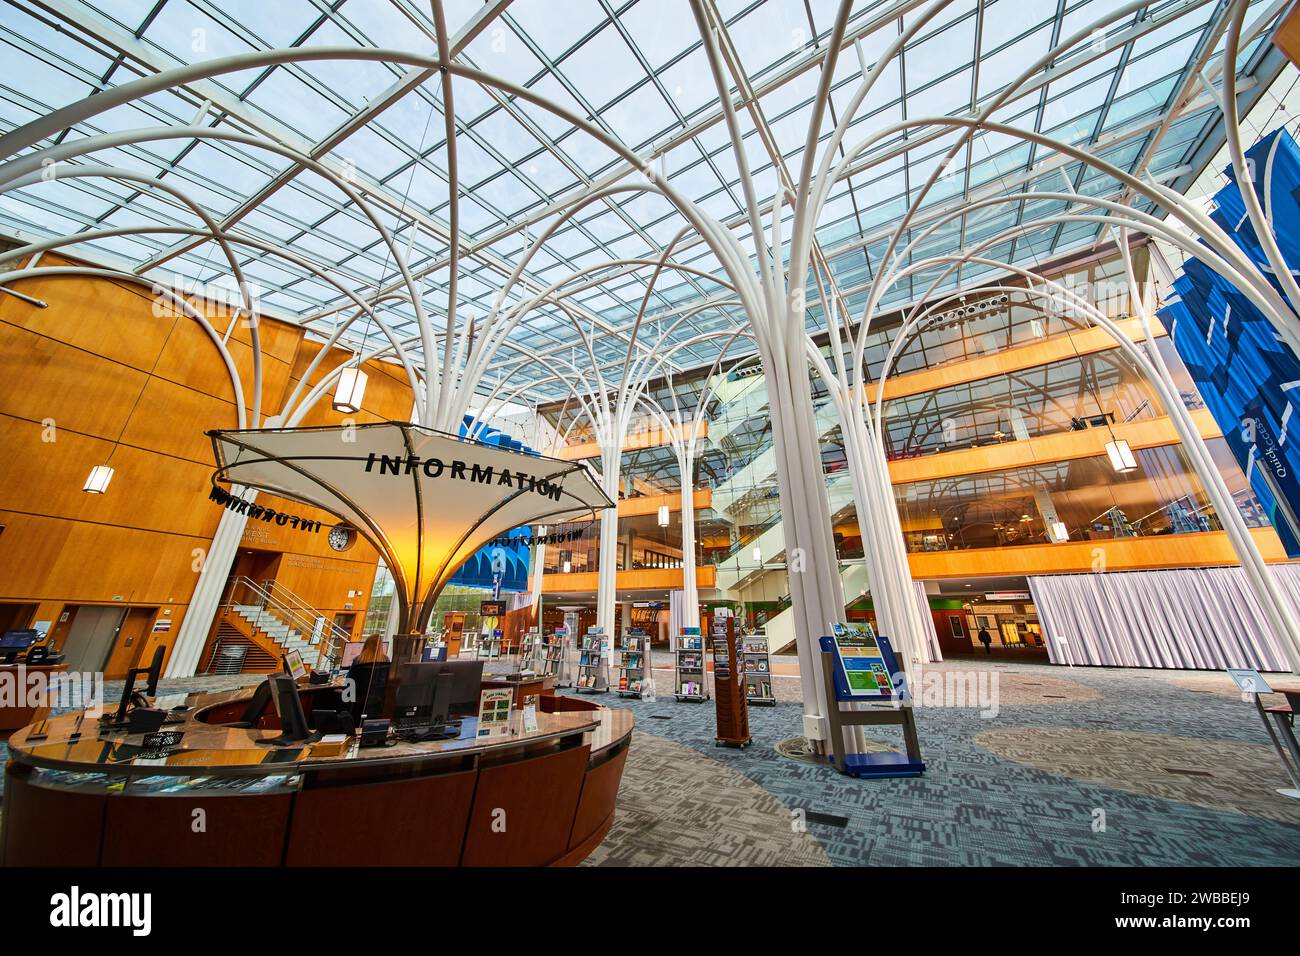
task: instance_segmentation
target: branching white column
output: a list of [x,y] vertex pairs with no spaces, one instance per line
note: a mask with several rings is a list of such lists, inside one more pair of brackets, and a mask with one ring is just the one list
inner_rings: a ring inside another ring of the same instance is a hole
[[[220,604],[247,521],[247,516],[225,509],[219,522],[211,544],[202,558],[198,581],[177,634],[166,668],[166,677],[174,678],[195,676],[214,619]],[[233,486],[230,492],[251,502],[256,499],[256,491],[247,491],[239,486]]]
[[699,600],[697,578],[694,497],[695,449],[693,440],[680,443],[676,451],[680,480],[680,518],[681,522],[683,582],[682,586],[683,616],[684,626],[697,626],[699,618]]

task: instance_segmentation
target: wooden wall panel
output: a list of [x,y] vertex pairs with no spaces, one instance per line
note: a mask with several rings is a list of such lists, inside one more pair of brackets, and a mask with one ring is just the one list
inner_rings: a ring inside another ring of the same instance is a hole
[[[623,570],[617,571],[617,591],[640,590],[681,589],[683,580],[683,569],[643,569]],[[577,572],[568,574],[552,573],[544,575],[542,592],[549,593],[597,592],[597,572]],[[706,589],[713,588],[716,582],[716,567],[709,565],[697,565],[697,587]]]
[[75,348],[16,326],[0,323],[0,360],[7,373],[0,377],[0,407],[6,414],[34,421],[53,419],[59,428],[94,435],[116,436],[125,424],[127,413],[146,380],[146,374],[90,352]]
[[[156,306],[150,288],[92,278],[61,277],[23,281],[20,289],[49,303],[44,310],[12,297],[0,297],[0,359],[7,371],[0,382],[0,520],[6,527],[0,558],[0,598],[38,603],[35,619],[57,621],[65,605],[114,603],[171,610],[169,631],[149,634],[143,650],[173,641],[198,578],[194,551],[207,551],[222,512],[208,497],[214,461],[206,429],[237,427],[233,387],[215,345],[196,322]],[[361,622],[375,571],[376,552],[362,540],[343,555],[329,549],[325,532],[309,535],[254,521],[244,539],[245,546],[285,551],[286,585],[323,611],[353,611]],[[292,385],[319,345],[307,345],[298,326],[264,318],[257,325],[263,350],[264,412],[279,413]],[[410,392],[401,367],[373,366],[362,420],[410,419]],[[221,307],[210,315],[218,333],[225,335],[251,412],[253,371],[250,327]],[[116,473],[106,495],[88,495],[80,490],[91,467],[109,459]],[[263,503],[319,518],[327,529],[338,520],[322,511],[264,496]],[[42,441],[44,419],[55,420],[54,442]],[[338,421],[325,398],[317,419]],[[47,255],[45,266],[68,261]]]
[[[975,381],[1009,372],[1028,369],[1118,347],[1115,338],[1102,328],[1090,328],[1069,334],[1056,336],[971,359],[949,363],[938,367],[892,376],[887,380],[884,393],[887,400],[918,394],[962,383]],[[1140,320],[1135,318],[1117,321],[1118,328],[1135,341],[1142,341],[1144,336]],[[1155,323],[1152,332],[1158,338],[1167,334],[1160,323]],[[869,398],[874,403],[878,384],[869,384]]]
[[211,537],[193,537],[0,511],[0,522],[6,525],[0,556],[0,599],[55,601],[70,603],[107,603],[120,596],[124,604],[143,605],[182,604],[188,602],[198,576],[193,552],[207,550]]
[[[206,502],[212,466],[157,455],[133,447],[119,446],[114,453],[110,442],[69,431],[58,431],[56,441],[45,442],[46,430],[37,423],[0,416],[0,446],[6,450],[0,458],[0,481],[5,509],[16,512],[210,538],[220,517],[219,508]],[[93,495],[81,491],[91,468],[110,459],[115,472],[107,494]]]

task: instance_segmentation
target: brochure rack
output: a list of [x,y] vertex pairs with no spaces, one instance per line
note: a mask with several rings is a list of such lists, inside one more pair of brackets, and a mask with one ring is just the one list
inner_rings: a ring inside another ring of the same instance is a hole
[[519,672],[524,673],[528,672],[535,673],[542,671],[543,659],[545,650],[540,631],[536,629],[530,629],[522,637],[519,661]]
[[579,646],[578,677],[576,686],[580,693],[606,693],[609,689],[609,681],[607,664],[603,653],[607,639],[601,627],[591,627],[581,639]]
[[556,687],[569,687],[573,685],[572,675],[569,670],[567,657],[568,639],[567,632],[557,630],[547,635],[542,650],[542,665],[541,674],[556,677]]
[[500,659],[502,655],[502,639],[499,630],[489,634],[485,633],[480,634],[474,648],[476,655],[476,659],[484,659],[493,660]]
[[751,705],[772,706],[776,704],[773,687],[768,639],[763,631],[744,635],[740,640],[744,687],[747,703]]
[[710,643],[713,654],[715,698],[717,729],[714,743],[721,746],[745,747],[752,743],[748,720],[748,710],[740,651],[740,643],[736,633],[736,619],[732,617],[718,617],[713,620]]
[[675,660],[674,695],[678,701],[699,703],[708,699],[708,695],[705,677],[703,637],[699,628],[684,628],[678,638]]
[[627,634],[620,638],[616,646],[618,678],[617,692],[620,697],[641,699],[645,681],[654,679],[647,663],[649,638],[640,628],[632,627]]

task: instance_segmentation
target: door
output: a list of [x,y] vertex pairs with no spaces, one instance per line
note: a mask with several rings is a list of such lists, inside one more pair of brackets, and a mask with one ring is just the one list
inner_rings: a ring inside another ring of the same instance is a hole
[[129,669],[140,665],[143,649],[147,646],[153,620],[159,608],[152,608],[129,608],[117,633],[112,652],[104,669],[106,679],[123,679]]
[[126,611],[122,606],[87,606],[75,608],[67,636],[61,647],[68,669],[72,671],[103,671]]

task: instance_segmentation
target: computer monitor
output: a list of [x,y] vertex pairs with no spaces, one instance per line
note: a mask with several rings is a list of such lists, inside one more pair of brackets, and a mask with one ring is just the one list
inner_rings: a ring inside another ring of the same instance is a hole
[[18,655],[30,648],[40,637],[40,632],[34,629],[18,629],[6,631],[0,636],[0,662],[11,663],[16,659]]
[[287,673],[271,674],[267,679],[270,685],[272,701],[281,724],[281,734],[276,737],[258,740],[257,744],[276,746],[287,746],[318,741],[322,735],[310,731],[299,693],[299,689],[292,676]]
[[296,681],[301,679],[307,676],[307,670],[302,658],[301,653],[295,649],[291,649],[285,651],[282,655],[282,660],[284,671],[288,674]]
[[339,662],[339,667],[345,670],[351,667],[356,660],[360,655],[365,646],[365,642],[360,641],[345,643]]
[[[116,726],[126,723],[129,706],[148,706],[147,698],[155,696],[165,654],[165,647],[159,646],[155,650],[150,666],[133,668],[128,670],[118,708],[114,713],[100,717],[102,721]],[[146,685],[143,695],[135,689],[136,681],[142,676],[146,678]]]
[[413,724],[426,724],[436,728],[447,724],[450,716],[477,713],[483,670],[483,661],[441,661],[405,664],[399,665],[397,673],[398,685],[395,698],[398,721]]

